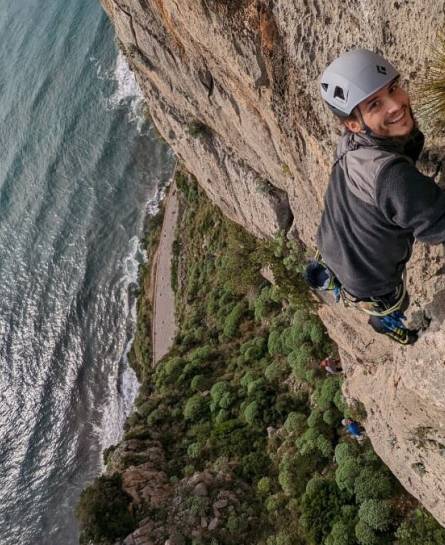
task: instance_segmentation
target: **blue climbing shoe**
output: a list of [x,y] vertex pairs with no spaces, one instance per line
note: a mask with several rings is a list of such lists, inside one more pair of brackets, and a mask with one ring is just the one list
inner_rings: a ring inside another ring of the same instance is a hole
[[376,332],[386,335],[397,342],[403,345],[407,345],[414,344],[418,338],[418,334],[417,330],[411,330],[405,327],[403,322],[406,318],[400,311],[396,311],[386,316],[371,316],[368,321],[368,322]]
[[339,299],[341,286],[334,274],[322,263],[316,260],[313,260],[308,263],[304,272],[304,277],[306,281],[312,289],[325,291],[326,290],[333,290],[335,297],[337,303]]

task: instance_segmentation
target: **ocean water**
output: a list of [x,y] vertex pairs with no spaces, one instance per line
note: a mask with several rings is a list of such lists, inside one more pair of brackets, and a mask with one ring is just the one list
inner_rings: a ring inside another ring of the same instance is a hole
[[101,450],[119,439],[124,418],[130,409],[137,385],[126,360],[134,324],[135,303],[134,298],[138,266],[145,256],[140,246],[145,214],[155,209],[172,169],[173,160],[167,147],[157,140],[143,113],[143,104],[135,80],[114,44],[114,32],[97,0],[14,0],[0,0],[0,439],[0,545],[69,545],[78,543],[78,532],[73,510],[83,486],[101,471]]

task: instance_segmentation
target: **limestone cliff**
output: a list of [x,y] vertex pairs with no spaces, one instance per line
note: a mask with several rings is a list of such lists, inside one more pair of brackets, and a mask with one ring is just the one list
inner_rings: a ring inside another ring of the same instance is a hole
[[[311,248],[320,216],[334,145],[338,132],[318,95],[318,76],[329,61],[347,48],[362,46],[383,51],[399,67],[409,86],[420,75],[428,48],[444,23],[445,2],[363,0],[323,3],[316,0],[273,1],[246,0],[101,0],[115,27],[119,41],[145,95],[154,123],[212,200],[230,217],[261,238],[271,236],[281,227]],[[408,283],[412,301],[411,318],[421,320],[424,308],[432,319],[431,326],[414,347],[404,349],[371,333],[363,316],[340,306],[324,305],[320,313],[333,339],[338,342],[347,376],[345,395],[363,401],[368,413],[365,425],[376,451],[408,490],[422,502],[441,523],[445,524],[445,405],[443,393],[445,385],[445,337],[441,329],[445,314],[445,283],[442,248],[418,245],[410,264]],[[431,152],[423,157],[426,170],[433,145],[440,146],[427,132]]]

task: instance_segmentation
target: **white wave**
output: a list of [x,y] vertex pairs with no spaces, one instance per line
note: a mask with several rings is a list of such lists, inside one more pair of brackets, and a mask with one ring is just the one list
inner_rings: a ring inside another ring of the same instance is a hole
[[110,109],[115,109],[123,107],[128,107],[128,121],[136,123],[137,132],[141,133],[146,120],[144,113],[145,105],[143,94],[137,82],[133,72],[130,69],[123,53],[119,49],[112,78],[116,83],[116,88],[113,94],[107,99],[107,107]]

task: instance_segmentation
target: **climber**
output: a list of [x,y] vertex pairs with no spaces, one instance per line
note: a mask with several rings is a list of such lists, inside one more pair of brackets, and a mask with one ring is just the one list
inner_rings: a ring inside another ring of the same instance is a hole
[[350,419],[342,419],[341,423],[345,428],[348,434],[350,434],[352,438],[356,439],[359,443],[365,439],[365,434],[361,427],[359,423]]
[[326,371],[327,374],[337,374],[341,372],[342,370],[339,359],[335,359],[331,357],[327,357],[320,362],[319,366]]
[[313,289],[333,289],[336,298],[367,313],[370,324],[376,332],[387,335],[401,344],[411,344],[417,340],[417,331],[408,329],[405,325],[403,311],[408,305],[405,283],[405,267],[411,255],[414,239],[433,244],[445,242],[445,194],[434,181],[417,170],[415,163],[423,147],[424,137],[417,127],[411,108],[408,93],[401,87],[397,70],[380,55],[364,49],[354,49],[340,56],[325,69],[320,81],[322,98],[341,122],[344,130],[337,147],[337,151],[324,201],[324,209],[317,235],[318,255],[306,268],[306,278]]

